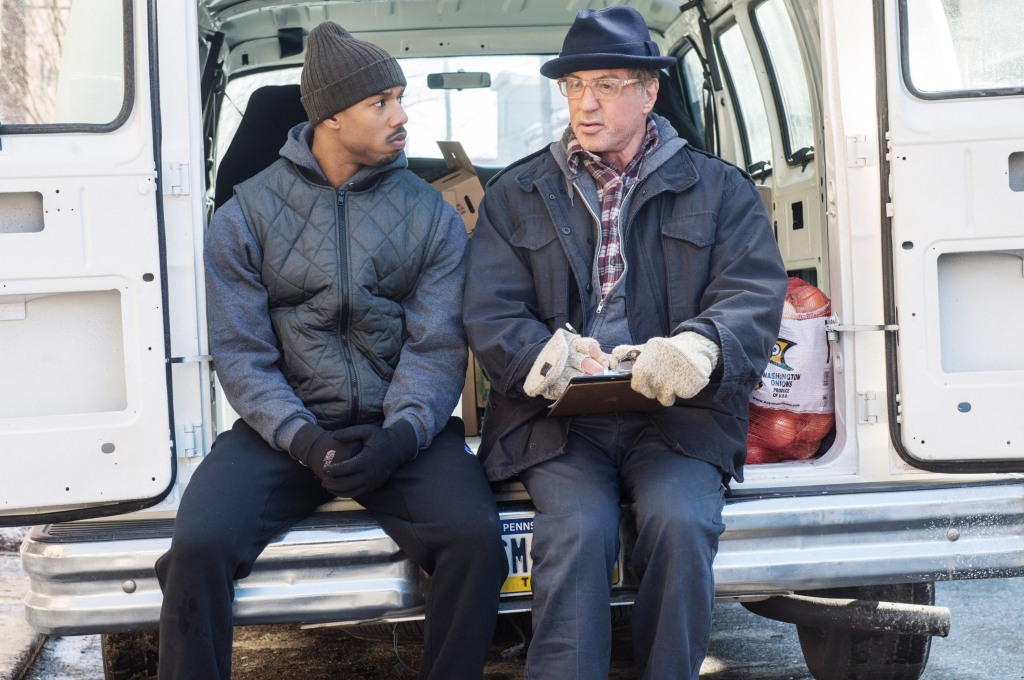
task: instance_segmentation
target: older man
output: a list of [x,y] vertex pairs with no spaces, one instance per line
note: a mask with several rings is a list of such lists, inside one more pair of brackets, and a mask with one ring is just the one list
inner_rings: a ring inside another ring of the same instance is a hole
[[[580,11],[567,34],[560,55],[542,66],[541,74],[556,79],[569,107],[570,125],[560,140],[507,168],[488,187],[471,244],[464,317],[470,344],[492,384],[479,455],[492,481],[519,475],[536,507],[533,544],[534,634],[526,662],[529,679],[607,678],[611,636],[609,596],[623,500],[631,504],[638,536],[630,561],[639,582],[632,618],[636,659],[644,679],[697,678],[709,637],[714,593],[712,565],[721,532],[725,485],[742,474],[750,396],[777,336],[787,279],[771,227],[751,180],[743,171],[687,145],[664,119],[652,113],[658,91],[657,70],[675,62],[659,53],[640,14],[629,7]],[[631,387],[664,407],[654,411],[615,411],[567,417],[548,417],[548,408],[575,375],[600,373],[633,356]]]

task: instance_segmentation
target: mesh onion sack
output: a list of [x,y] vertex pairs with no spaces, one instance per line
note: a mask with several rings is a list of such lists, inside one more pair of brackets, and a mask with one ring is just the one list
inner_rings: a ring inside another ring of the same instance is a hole
[[747,444],[747,465],[810,458],[816,454],[823,438],[830,433],[834,423],[834,402],[831,359],[825,326],[831,311],[830,300],[820,289],[798,278],[790,277],[788,284],[779,336],[768,364],[750,400],[750,425]]

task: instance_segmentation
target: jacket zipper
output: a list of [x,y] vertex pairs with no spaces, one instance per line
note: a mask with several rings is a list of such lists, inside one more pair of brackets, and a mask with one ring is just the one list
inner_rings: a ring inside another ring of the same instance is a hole
[[349,276],[345,246],[347,239],[347,224],[345,212],[345,193],[340,189],[337,193],[337,246],[339,281],[338,303],[340,311],[338,325],[338,334],[341,340],[342,350],[349,376],[350,405],[349,414],[349,422],[353,424],[358,422],[359,406],[357,376],[347,334],[351,306],[349,297],[350,287]]
[[[594,211],[589,202],[584,199],[583,202],[594,219],[598,228],[597,248],[594,255],[595,263],[603,241],[603,232],[601,218]],[[624,248],[621,247],[624,237],[624,230],[619,228],[620,248],[620,257],[622,258],[624,267],[620,279],[625,276],[628,269],[628,264],[626,260]],[[639,179],[627,192],[622,201],[622,205],[627,205],[629,198],[633,192],[643,181]],[[605,296],[601,294],[601,298],[595,312],[598,316],[602,313],[605,301]],[[575,183],[576,182],[572,182],[577,191],[583,198],[583,193]],[[610,294],[618,284],[618,280],[609,293]],[[621,220],[622,213],[620,205],[619,219]],[[615,226],[620,226],[621,222]],[[600,274],[598,281],[600,284]]]
[[[600,227],[600,219],[594,212],[592,207],[586,199],[578,184],[574,180],[570,183],[575,191],[570,193],[570,201],[573,193],[579,194],[584,205],[595,221],[598,227],[597,232],[597,247],[592,258],[596,261],[597,254],[600,250],[602,235]],[[587,300],[584,298],[582,303],[584,322],[581,327],[585,330],[587,326],[586,319]],[[603,299],[601,299],[595,313],[600,315],[603,305]],[[593,272],[591,275],[591,284],[593,281]],[[584,297],[581,291],[581,298]]]

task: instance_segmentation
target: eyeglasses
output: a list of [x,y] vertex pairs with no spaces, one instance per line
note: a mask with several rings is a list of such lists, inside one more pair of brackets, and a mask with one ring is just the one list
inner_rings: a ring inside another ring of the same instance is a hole
[[600,78],[588,80],[572,77],[557,79],[558,86],[562,95],[569,99],[578,99],[583,97],[585,89],[589,86],[596,99],[601,100],[615,99],[620,96],[623,86],[643,81],[643,79],[636,78],[630,79]]

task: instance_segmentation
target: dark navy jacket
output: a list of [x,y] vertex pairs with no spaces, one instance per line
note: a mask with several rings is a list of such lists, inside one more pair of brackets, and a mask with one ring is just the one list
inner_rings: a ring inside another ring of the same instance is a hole
[[[650,415],[651,421],[682,453],[717,465],[724,474],[741,480],[746,450],[749,399],[777,339],[787,278],[769,221],[753,183],[745,173],[722,160],[691,148],[658,116],[660,146],[646,160],[623,221],[622,246],[627,265],[628,325],[634,343],[694,330],[718,343],[723,358],[709,385],[695,397]],[[581,164],[577,175],[567,170],[564,139],[508,168],[488,185],[471,243],[463,317],[470,345],[491,383],[479,454],[490,480],[504,479],[563,452],[569,419],[545,417],[548,400],[526,397],[521,388],[534,361],[554,330],[567,324],[583,330],[594,311],[591,282],[598,206],[593,180]]]

